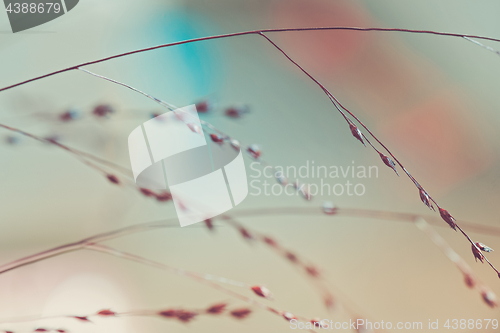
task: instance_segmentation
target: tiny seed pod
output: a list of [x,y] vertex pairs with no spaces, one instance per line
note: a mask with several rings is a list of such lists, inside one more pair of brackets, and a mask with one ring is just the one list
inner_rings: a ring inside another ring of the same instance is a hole
[[214,228],[213,223],[211,219],[207,219],[205,220],[204,221],[204,222],[206,226],[209,230],[213,230]]
[[337,208],[335,207],[331,201],[325,201],[323,204],[322,209],[324,213],[328,215],[332,215],[336,213],[337,212]]
[[492,308],[498,306],[498,301],[496,295],[490,290],[483,290],[481,293],[481,295],[486,304]]
[[201,135],[203,135],[203,133],[201,127],[196,124],[190,123],[187,124],[187,125],[190,130],[195,133],[197,133]]
[[170,201],[172,198],[172,196],[170,192],[162,191],[164,192],[156,193],[155,196],[156,200],[160,202]]
[[92,322],[85,316],[73,316],[72,318],[85,322]]
[[319,277],[320,274],[318,269],[315,267],[311,265],[305,267],[307,273],[313,277]]
[[116,313],[108,309],[104,309],[106,310],[102,310],[98,312],[97,311],[97,315],[102,316],[116,316]]
[[170,310],[163,310],[157,313],[159,314],[157,315],[168,318],[172,318],[176,316],[176,310],[168,309]]
[[210,137],[213,142],[218,143],[220,144],[224,142],[224,138],[220,135],[218,134],[210,134]]
[[210,100],[206,99],[208,100],[199,101],[199,102],[195,104],[196,109],[198,113],[206,113],[212,110],[213,108],[213,104]]
[[482,243],[478,242],[477,241],[476,245],[481,251],[486,252],[492,252],[495,251],[491,248]]
[[399,174],[396,169],[396,165],[395,165],[394,161],[387,156],[379,152],[379,154],[381,158],[384,163],[384,164],[393,169],[395,173],[399,176]]
[[252,235],[247,229],[243,227],[239,227],[238,229],[240,233],[243,237],[244,238],[249,240],[253,240],[253,236]]
[[364,141],[362,132],[360,131],[356,125],[350,122],[349,121],[349,125],[352,135],[357,139],[366,147],[366,145]]
[[93,111],[93,114],[98,117],[105,117],[115,112],[115,110],[109,105],[103,104],[95,107]]
[[272,295],[269,289],[263,286],[252,286],[251,288],[254,293],[259,296],[265,298],[270,298]]
[[249,107],[245,105],[246,106],[230,107],[225,110],[225,115],[231,118],[240,118],[245,114],[249,112]]
[[140,188],[139,190],[144,196],[149,197],[154,196],[155,194],[154,192],[148,189],[144,188]]
[[470,274],[466,273],[464,275],[464,281],[467,287],[472,288],[475,286],[475,281],[473,277]]
[[322,322],[320,318],[314,318],[310,320],[310,323],[313,324],[313,328],[328,328],[328,326],[325,326]]
[[109,174],[106,176],[108,180],[112,183],[117,184],[117,185],[120,184],[120,181],[115,175]]
[[258,159],[260,157],[261,153],[260,147],[258,145],[254,144],[250,145],[247,150],[250,155],[255,159]]
[[70,109],[59,115],[59,119],[64,122],[67,122],[75,120],[81,117],[81,115],[79,111],[72,109]]
[[425,191],[421,188],[420,187],[419,192],[420,198],[423,203],[430,209],[435,210],[431,200],[430,199],[430,198],[426,191]]
[[309,201],[312,199],[312,196],[309,190],[309,185],[305,184],[299,184],[297,181],[294,185],[295,188],[303,198]]
[[448,223],[451,228],[456,231],[456,226],[454,217],[446,210],[441,208],[439,208],[439,210],[440,214],[444,221]]
[[275,173],[275,177],[277,182],[282,185],[287,185],[288,183],[288,181],[286,177],[279,171]]
[[177,319],[183,322],[188,322],[195,318],[198,314],[198,313],[191,311],[182,310],[178,310],[177,312],[176,310],[176,315]]
[[288,321],[290,321],[294,319],[297,319],[297,317],[291,313],[289,312],[284,312],[282,316]]
[[44,328],[38,328],[33,331],[35,332],[49,332],[49,330]]
[[239,141],[235,139],[231,139],[230,141],[230,145],[236,150],[239,150],[241,146]]
[[246,308],[242,308],[244,309],[239,309],[231,311],[230,314],[232,316],[236,318],[237,319],[243,319],[247,317],[247,316],[251,314],[251,310]]
[[274,239],[267,236],[264,236],[262,239],[265,243],[272,247],[277,247],[278,245],[277,243]]
[[296,255],[290,252],[287,252],[285,255],[287,259],[289,259],[291,262],[296,263],[298,262],[298,259]]
[[472,252],[477,263],[478,258],[482,264],[483,262],[483,255],[480,251],[476,246],[472,244],[471,246]]
[[206,311],[207,313],[212,314],[219,314],[225,311],[227,304],[223,303],[219,303],[221,304],[216,304],[209,307]]

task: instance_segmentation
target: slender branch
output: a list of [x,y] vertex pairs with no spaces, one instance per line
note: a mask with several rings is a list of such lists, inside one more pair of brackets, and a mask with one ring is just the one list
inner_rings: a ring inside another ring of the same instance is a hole
[[435,31],[391,28],[377,28],[347,27],[311,27],[309,28],[295,28],[273,29],[265,29],[241,32],[202,37],[181,41],[159,45],[122,53],[96,60],[83,63],[46,74],[17,83],[0,89],[0,92],[35,81],[58,74],[78,69],[81,67],[99,63],[126,56],[158,49],[196,42],[203,41],[248,35],[264,33],[281,32],[317,31],[332,31],[337,30],[352,31],[367,32],[371,31],[386,32],[397,32],[434,35],[465,38],[463,37],[500,42],[500,39],[482,36],[464,34],[440,32]]
[[496,50],[491,47],[485,45],[468,37],[464,36],[463,38],[471,42],[492,52],[500,56],[500,51]]
[[[83,249],[86,245],[98,243],[146,231],[172,227],[179,227],[176,217],[166,220],[146,222],[94,235],[76,242],[73,242],[50,249],[1,265],[0,266],[0,274],[27,265],[69,252]],[[307,216],[324,215],[318,208],[308,207],[283,207],[239,210],[233,211],[229,217],[237,217],[278,216],[292,216],[303,215]],[[407,222],[412,222],[418,217],[424,216],[418,214],[402,213],[356,208],[336,208],[335,214],[331,217],[339,216],[362,217],[373,219],[389,220]],[[472,223],[460,222],[479,233],[496,236],[500,236],[500,228]],[[429,223],[441,227],[445,226],[432,216],[425,216]]]
[[[353,131],[353,125],[350,119],[348,119],[342,109],[355,119],[391,156],[407,175],[421,192],[423,191],[430,201],[434,202],[445,220],[454,229],[458,228],[461,232],[476,250],[480,250],[475,243],[462,228],[454,223],[454,219],[446,210],[442,210],[437,202],[431,197],[387,147],[378,139],[364,123],[340,103],[337,98],[312,76],[297,63],[290,58],[281,48],[265,35],[265,33],[276,32],[319,31],[324,30],[340,30],[363,31],[399,32],[423,34],[429,34],[464,38],[480,46],[495,52],[496,51],[480,43],[472,40],[473,38],[500,42],[500,39],[481,36],[421,30],[386,28],[333,27],[316,27],[314,28],[266,29],[219,35],[198,38],[155,46],[128,52],[74,66],[44,75],[16,84],[0,89],[0,92],[30,82],[61,73],[72,70],[81,70],[90,74],[127,87],[142,94],[169,108],[169,104],[163,104],[161,100],[157,99],[150,95],[114,80],[101,76],[80,68],[84,66],[98,63],[121,57],[166,47],[185,44],[193,42],[239,36],[257,34],[265,38],[276,48],[307,75],[312,80],[326,93],[336,108],[348,123]],[[97,167],[83,158],[83,162],[95,168]],[[500,278],[500,272],[488,261],[489,265],[495,270]],[[369,142],[370,146],[380,154],[380,151]],[[360,133],[359,138],[362,142],[362,137],[367,137]],[[443,215],[443,212],[448,215],[446,219]]]
[[[128,260],[137,262],[146,265],[168,271],[175,274],[189,277],[220,291],[232,297],[270,312],[281,315],[287,311],[285,311],[276,309],[260,302],[224,287],[214,282],[213,283],[214,276],[205,277],[202,275],[184,270],[179,269],[154,261],[126,252],[117,250],[108,246],[97,244],[89,244],[84,247],[88,249],[118,257]],[[235,281],[228,281],[224,282],[224,278],[215,280],[220,283],[227,283],[233,285],[240,284],[237,286],[251,288],[250,286],[239,282],[235,283]],[[298,318],[306,319],[305,315]]]
[[487,305],[493,308],[498,306],[497,296],[491,291],[492,290],[477,278],[470,267],[463,258],[458,255],[446,242],[423,218],[419,217],[414,220],[416,226],[438,247],[440,248],[442,252],[446,255],[448,259],[454,263],[464,276],[466,285],[471,288],[475,288],[481,295]]
[[[391,156],[420,191],[424,191],[428,196],[428,197],[438,208],[441,212],[441,207],[428,193],[420,184],[407,170],[400,161],[378,137],[355,115],[340,103],[338,99],[325,87],[301,66],[296,62],[282,49],[268,37],[262,32],[258,34],[263,37],[285,56],[286,58],[296,66],[313,81],[325,92],[332,102],[335,107],[341,114],[350,126],[352,123],[351,121],[342,110],[346,112],[358,122]],[[458,224],[454,223],[454,227],[458,228],[459,230],[472,246],[476,248],[479,252],[481,251],[475,243],[470,237]],[[485,258],[490,267],[496,272],[500,279],[500,272],[489,260]],[[370,145],[377,153],[381,154],[379,150],[368,140],[365,135],[360,134],[366,139]],[[464,36],[464,38],[470,39]],[[479,43],[483,47],[485,46]]]

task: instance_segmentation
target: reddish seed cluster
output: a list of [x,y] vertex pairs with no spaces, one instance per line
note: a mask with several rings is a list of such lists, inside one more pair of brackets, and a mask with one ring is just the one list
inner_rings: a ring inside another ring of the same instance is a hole
[[170,192],[164,191],[158,192],[158,193],[148,189],[144,188],[139,188],[139,190],[144,196],[149,197],[154,197],[157,201],[162,202],[170,201],[172,198],[172,196]]
[[213,230],[214,228],[213,223],[211,219],[206,219],[204,222],[207,227],[209,230]]
[[231,107],[226,109],[225,111],[225,115],[232,118],[240,118],[245,114],[249,112],[249,107],[247,106],[241,106],[239,107]]
[[224,142],[224,139],[221,135],[217,134],[210,134],[210,137],[212,141],[216,143],[221,144]]
[[182,322],[188,322],[194,319],[198,314],[197,312],[184,310],[182,309],[178,309],[174,310],[168,310],[160,311],[157,315],[167,318],[173,318],[178,320]]
[[95,107],[93,111],[93,114],[98,117],[105,117],[115,112],[115,110],[109,105],[103,104]]
[[59,119],[64,122],[69,122],[77,119],[81,117],[80,112],[76,111],[78,110],[73,110],[71,109],[67,111],[66,111],[59,115]]
[[323,203],[322,209],[325,214],[330,215],[336,214],[337,210],[338,210],[337,207],[334,206],[332,202],[328,201],[327,201]]
[[262,238],[263,242],[267,244],[272,247],[278,247],[278,246],[277,242],[273,239],[267,236],[263,236]]
[[471,246],[473,254],[477,263],[478,258],[482,264],[483,262],[484,256],[481,252],[481,251],[486,252],[491,252],[494,250],[493,249],[487,246],[482,243],[478,242],[477,242]]
[[349,125],[352,135],[358,140],[365,146],[366,146],[365,141],[364,143],[363,135],[356,125],[350,122],[349,121]]
[[254,238],[250,232],[245,228],[241,227],[238,228],[238,229],[240,233],[243,237],[244,238],[248,240],[252,240]]
[[197,110],[197,112],[201,113],[205,113],[209,112],[212,108],[212,103],[209,102],[211,101],[205,100],[203,101],[201,101],[195,104],[195,106]]
[[145,188],[140,188],[139,191],[144,195],[148,197],[154,196],[156,194],[153,191]]
[[291,313],[289,312],[285,312],[282,314],[283,318],[284,318],[288,321],[290,321],[294,319],[297,319],[297,317]]
[[102,316],[116,316],[116,313],[112,311],[109,309],[104,309],[106,310],[102,310],[98,312],[97,311],[97,315]]
[[164,202],[172,200],[172,196],[170,192],[165,191],[161,191],[163,192],[155,193],[155,197],[157,201],[162,202]]
[[429,196],[426,191],[425,191],[421,188],[420,187],[419,192],[420,198],[423,203],[430,209],[435,210],[433,205],[431,201]]
[[294,254],[290,252],[286,252],[285,255],[285,257],[289,260],[294,263],[298,263],[298,257]]
[[255,144],[253,144],[247,148],[248,153],[255,159],[258,159],[261,155],[261,151],[259,146]]
[[477,241],[476,246],[482,251],[486,252],[490,253],[488,252],[492,252],[495,251],[491,248],[482,243],[478,242]]
[[478,258],[482,264],[483,262],[483,254],[475,247],[477,246],[471,245],[472,252],[477,263]]
[[440,214],[444,221],[448,223],[450,227],[456,231],[456,226],[454,217],[446,210],[441,208],[439,208],[439,210]]
[[251,288],[254,293],[259,296],[265,298],[270,298],[272,295],[269,289],[263,286],[252,286]]
[[241,146],[239,141],[235,139],[231,139],[230,141],[230,145],[236,150],[239,150]]
[[384,164],[393,169],[395,173],[399,176],[399,175],[396,169],[396,165],[395,165],[394,161],[387,156],[379,152],[379,154],[381,158],[384,163]]
[[239,309],[231,311],[230,314],[233,317],[237,319],[243,319],[250,315],[252,311],[250,309],[246,308],[241,308],[243,309]]
[[209,307],[206,311],[206,313],[213,314],[219,314],[223,313],[226,309],[227,308],[227,304],[225,303],[219,303],[221,304],[216,304]]
[[311,276],[316,278],[320,276],[320,274],[319,270],[315,267],[311,265],[305,267],[306,272]]
[[120,180],[115,175],[109,174],[106,176],[109,181],[114,184],[120,184]]
[[201,127],[199,125],[191,123],[188,123],[187,125],[189,129],[193,132],[198,134],[203,135],[203,133]]
[[492,308],[497,307],[498,305],[498,301],[496,296],[492,291],[488,290],[483,290],[481,293],[481,295],[486,304]]
[[466,285],[470,288],[473,288],[475,285],[475,281],[473,277],[469,274],[468,273],[464,274],[464,281]]

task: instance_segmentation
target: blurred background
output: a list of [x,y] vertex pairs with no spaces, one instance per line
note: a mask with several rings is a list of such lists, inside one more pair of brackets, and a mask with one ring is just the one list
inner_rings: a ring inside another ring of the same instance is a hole
[[[498,227],[500,122],[500,96],[497,92],[500,57],[461,38],[396,33],[325,31],[319,32],[268,33],[273,40],[321,82],[348,108],[360,117],[387,144],[431,195],[458,219]],[[233,211],[271,207],[320,207],[326,199],[341,207],[429,214],[412,183],[383,165],[377,154],[352,138],[348,127],[321,90],[260,36],[244,36],[194,43],[134,55],[87,67],[91,71],[126,83],[180,107],[208,98],[217,105],[201,117],[244,143],[260,145],[263,158],[273,165],[299,167],[311,161],[324,166],[378,165],[379,177],[362,180],[367,192],[361,196],[315,196],[310,203],[297,196],[250,196]],[[13,35],[5,12],[0,14],[0,88],[69,66],[144,47],[198,37],[256,29],[325,26],[388,27],[431,30],[500,37],[499,1],[421,1],[225,0],[104,1],[82,0],[72,11],[51,22]],[[375,321],[423,321],[424,329],[428,320],[500,318],[498,310],[487,307],[476,292],[467,288],[459,271],[420,230],[410,223],[329,216],[265,216],[239,218],[246,226],[275,236],[282,244],[316,263],[331,283],[338,300]],[[61,149],[0,130],[0,263],[5,263],[27,255],[102,232],[143,222],[176,217],[172,203],[157,203],[128,188],[114,185]],[[118,311],[174,307],[199,308],[221,301],[229,301],[232,307],[246,307],[243,303],[187,279],[135,263],[85,250],[56,257],[0,275],[0,318],[35,315],[84,314],[108,308]],[[55,136],[62,142],[129,168],[127,134],[155,113],[165,112],[157,104],[128,89],[74,70],[0,93],[0,122],[46,137]],[[261,244],[246,243],[232,228],[222,227],[211,233],[197,226],[151,231],[114,240],[105,244],[177,267],[208,273],[252,284],[265,284],[274,294],[273,306],[306,316],[345,320],[344,312],[327,313],[320,298],[303,274]],[[284,332],[290,329],[285,320],[258,309],[244,322],[225,317],[204,317],[187,324],[153,318],[104,318],[91,324],[62,319],[22,324],[0,324],[0,329],[27,332],[39,326],[62,327],[74,332]],[[499,277],[486,265],[474,262],[467,240],[444,225],[435,229],[472,266],[479,278],[500,295]],[[500,250],[499,237],[470,233],[472,238]],[[92,117],[93,108],[106,103],[116,111],[109,117]],[[227,117],[223,111],[233,106],[248,106],[248,112],[237,118]],[[85,116],[65,123],[57,117],[70,109]],[[248,176],[256,174],[250,168],[251,159],[245,156]],[[500,266],[497,252],[488,256],[495,265]]]

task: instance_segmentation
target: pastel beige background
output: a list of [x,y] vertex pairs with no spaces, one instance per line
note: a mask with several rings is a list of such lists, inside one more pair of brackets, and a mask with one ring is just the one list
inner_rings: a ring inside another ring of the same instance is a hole
[[[498,93],[500,57],[465,40],[433,36],[387,33],[336,32],[268,34],[368,124],[388,144],[429,192],[458,219],[499,227],[498,211],[500,98]],[[323,93],[267,43],[256,35],[205,42],[139,54],[88,67],[92,71],[120,80],[180,107],[209,96],[218,100],[218,109],[203,118],[246,143],[259,143],[267,161],[276,165],[299,167],[312,160],[318,165],[379,165],[379,178],[363,181],[367,190],[363,197],[317,197],[308,203],[298,197],[250,196],[235,209],[290,206],[319,207],[327,198],[339,206],[428,214],[411,182],[383,166],[377,154],[357,142]],[[434,1],[265,1],[203,0],[169,1],[105,1],[83,0],[71,12],[54,21],[22,33],[11,34],[6,14],[0,12],[0,87],[72,65],[139,48],[201,36],[264,28],[311,26],[379,26],[446,31],[499,37],[498,1]],[[257,230],[275,235],[283,244],[323,267],[340,300],[375,320],[398,321],[498,318],[500,313],[487,307],[476,292],[466,288],[458,271],[415,226],[400,222],[321,216],[290,216],[244,218],[240,221]],[[0,144],[0,263],[118,227],[176,216],[171,204],[156,203],[126,188],[116,186],[60,150],[22,138],[19,145]],[[0,319],[41,314],[84,314],[106,308],[122,311],[182,306],[195,309],[230,298],[184,278],[109,256],[82,251],[61,256],[0,275]],[[0,93],[0,121],[42,135],[60,134],[63,142],[128,167],[127,135],[153,112],[162,112],[154,102],[123,88],[76,71],[69,72]],[[265,284],[275,293],[274,305],[294,313],[338,319],[346,317],[326,314],[316,293],[302,274],[260,244],[246,244],[231,228],[221,228],[211,235],[205,228],[189,227],[153,231],[112,241],[109,245],[175,266],[255,284]],[[63,327],[75,332],[288,332],[287,322],[258,309],[251,317],[241,322],[226,317],[200,318],[188,325],[154,318],[106,318],[87,325],[70,320],[46,321],[39,325]],[[471,266],[482,280],[500,295],[500,281],[486,265],[475,264],[466,239],[445,227],[436,229]],[[89,117],[69,125],[39,119],[32,114],[58,114],[72,107],[88,112],[98,103],[109,103],[117,109],[117,115],[102,121]],[[237,104],[250,104],[251,113],[236,121],[222,116],[222,108]],[[474,238],[498,250],[489,256],[499,266],[500,240],[496,237],[471,233]],[[34,329],[33,324],[0,325],[1,329],[25,332]],[[230,300],[232,307],[246,306],[235,300]],[[0,137],[10,135],[2,129]]]

